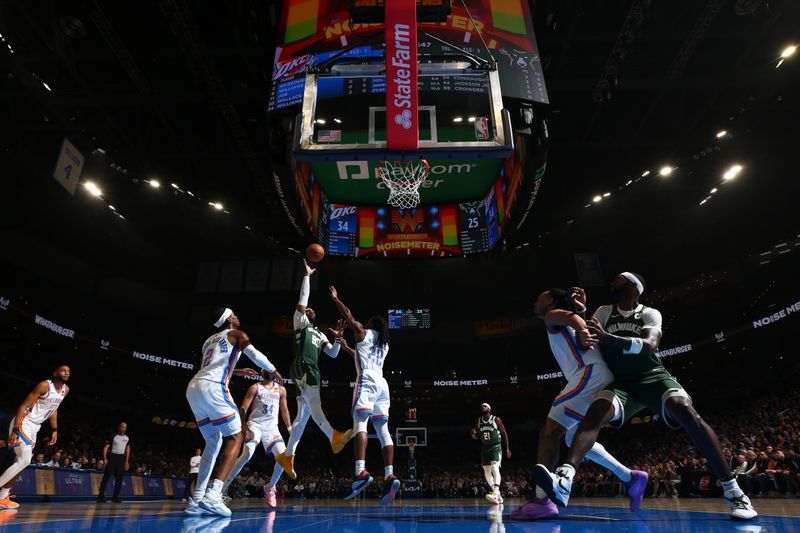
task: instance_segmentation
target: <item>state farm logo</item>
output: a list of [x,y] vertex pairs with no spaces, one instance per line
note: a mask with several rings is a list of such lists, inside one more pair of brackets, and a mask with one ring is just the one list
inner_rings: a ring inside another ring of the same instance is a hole
[[397,124],[401,126],[405,129],[410,129],[411,125],[411,116],[412,116],[410,111],[406,109],[401,114],[395,115],[394,119]]
[[[391,59],[393,81],[396,85],[396,89],[393,95],[392,103],[398,110],[402,108],[408,110],[412,107],[411,97],[412,99],[411,80],[412,74],[411,67],[412,51],[410,47],[410,26],[407,24],[398,24],[394,24],[394,52]],[[410,128],[410,111],[408,111],[408,126],[403,122],[396,122],[407,129]],[[394,120],[396,121],[400,117],[396,115]]]
[[311,54],[306,54],[276,65],[273,71],[273,80],[277,80],[283,77],[291,76],[303,70],[310,62],[311,58]]
[[337,207],[332,210],[331,215],[331,220],[335,220],[350,215],[354,215],[356,212],[356,207],[352,206],[347,206],[345,207]]

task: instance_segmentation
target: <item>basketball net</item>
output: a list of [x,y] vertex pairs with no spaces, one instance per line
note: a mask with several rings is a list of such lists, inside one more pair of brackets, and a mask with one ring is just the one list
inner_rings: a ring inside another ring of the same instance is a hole
[[395,207],[407,209],[415,209],[420,202],[419,187],[427,178],[430,172],[430,166],[427,160],[394,161],[385,160],[378,162],[377,173],[389,190],[388,204]]
[[416,444],[416,437],[407,437],[406,441],[407,447],[408,445],[410,455],[414,457],[414,451]]

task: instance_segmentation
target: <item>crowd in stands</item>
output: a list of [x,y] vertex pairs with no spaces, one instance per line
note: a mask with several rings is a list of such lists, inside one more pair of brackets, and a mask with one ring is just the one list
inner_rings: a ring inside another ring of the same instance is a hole
[[[800,388],[780,394],[771,394],[755,402],[744,402],[716,415],[706,413],[705,418],[716,431],[724,447],[724,453],[743,490],[753,497],[780,496],[788,498],[800,496],[800,413],[793,407],[800,404]],[[633,425],[621,430],[606,430],[601,433],[601,442],[631,468],[647,471],[650,478],[645,497],[664,498],[719,496],[722,492],[719,481],[709,467],[707,459],[698,454],[683,431],[669,429],[657,419],[645,424]],[[450,447],[447,454],[438,456],[432,447],[417,451],[419,465],[417,480],[410,480],[401,463],[396,468],[404,480],[402,491],[413,485],[413,493],[422,497],[449,498],[482,497],[487,490],[477,458],[467,458],[451,453],[457,447]],[[310,472],[294,481],[282,478],[278,488],[285,498],[337,498],[347,493],[351,472],[326,469]],[[608,472],[587,461],[580,468],[573,485],[573,495],[578,496],[620,497],[625,495],[625,486]],[[529,455],[520,461],[506,460],[503,469],[503,494],[508,497],[528,497],[531,491],[529,467],[534,463]],[[235,496],[261,496],[269,474],[249,471],[233,485]],[[381,484],[377,482],[370,488],[377,496]],[[518,441],[514,444],[517,451],[526,445]],[[462,449],[473,450],[466,444]]]
[[[793,389],[781,394],[771,394],[757,401],[735,405],[716,414],[704,413],[705,417],[719,436],[732,471],[737,475],[741,487],[751,496],[800,497],[800,415],[794,406],[800,405],[800,389]],[[696,452],[684,432],[670,429],[656,419],[646,424],[630,425],[621,430],[603,430],[599,439],[616,457],[632,468],[648,471],[650,478],[646,497],[688,497],[721,494],[719,482],[709,468],[707,460]],[[407,451],[397,453],[397,473],[404,481],[402,489],[410,496],[445,498],[483,497],[486,491],[477,451],[465,431],[463,446],[417,448],[417,479],[410,479],[405,463]],[[57,445],[47,447],[47,426],[43,427],[32,463],[36,466],[100,471],[104,470],[103,447],[114,431],[112,424],[107,431],[99,431],[89,420],[62,412],[60,426],[69,430],[61,433]],[[302,465],[318,465],[313,469],[301,471],[297,481],[282,477],[278,487],[280,495],[287,498],[340,498],[347,494],[351,477],[351,456],[345,452],[335,459],[316,449],[314,438],[309,438]],[[146,428],[131,427],[132,449],[129,473],[147,475],[186,476],[193,445],[182,446],[188,453],[165,449],[162,438],[136,438]],[[515,456],[503,464],[503,495],[525,497],[530,494],[529,469],[534,463],[535,441],[516,437],[514,444]],[[575,477],[573,492],[575,496],[624,496],[624,485],[602,468],[586,461]],[[229,491],[231,497],[261,497],[272,470],[272,461],[262,458],[244,469]],[[367,497],[377,496],[381,489],[381,474],[377,472],[376,481],[367,492]],[[381,471],[379,457],[375,457],[375,469]],[[172,445],[178,445],[182,439],[174,438]],[[515,439],[512,422],[509,433]],[[461,454],[451,453],[457,449],[464,450]],[[514,417],[503,413],[507,421]]]

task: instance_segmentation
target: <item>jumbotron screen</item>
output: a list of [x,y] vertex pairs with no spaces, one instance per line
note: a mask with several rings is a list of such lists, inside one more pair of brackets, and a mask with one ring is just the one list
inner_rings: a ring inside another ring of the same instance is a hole
[[389,329],[428,329],[431,327],[430,322],[430,308],[398,308],[388,310],[388,319]]

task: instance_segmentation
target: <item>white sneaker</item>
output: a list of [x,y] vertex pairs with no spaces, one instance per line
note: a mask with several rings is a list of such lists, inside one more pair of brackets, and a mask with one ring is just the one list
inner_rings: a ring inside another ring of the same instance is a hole
[[563,475],[562,469],[559,467],[555,473],[551,473],[544,465],[538,464],[534,467],[533,475],[537,485],[545,491],[550,499],[560,507],[567,507],[571,491],[571,479]]
[[203,510],[210,513],[225,517],[231,516],[231,511],[225,504],[222,499],[216,500],[210,500],[207,495],[199,504],[199,507]]
[[758,514],[752,505],[749,499],[746,495],[742,494],[741,496],[733,498],[725,497],[731,510],[731,518],[734,520],[751,520],[757,517]]
[[498,492],[497,491],[497,496],[499,504],[501,505],[505,502],[504,501],[501,494]]
[[234,499],[227,495],[223,495],[221,498],[224,504],[225,502],[226,506],[228,504]]
[[198,515],[205,514],[204,510],[200,508],[198,502],[196,502],[192,496],[187,501],[187,506],[184,511],[185,514],[192,515]]
[[500,502],[496,493],[490,492],[492,493],[488,493],[485,495],[485,499],[489,502],[494,505],[498,505],[501,503]]

